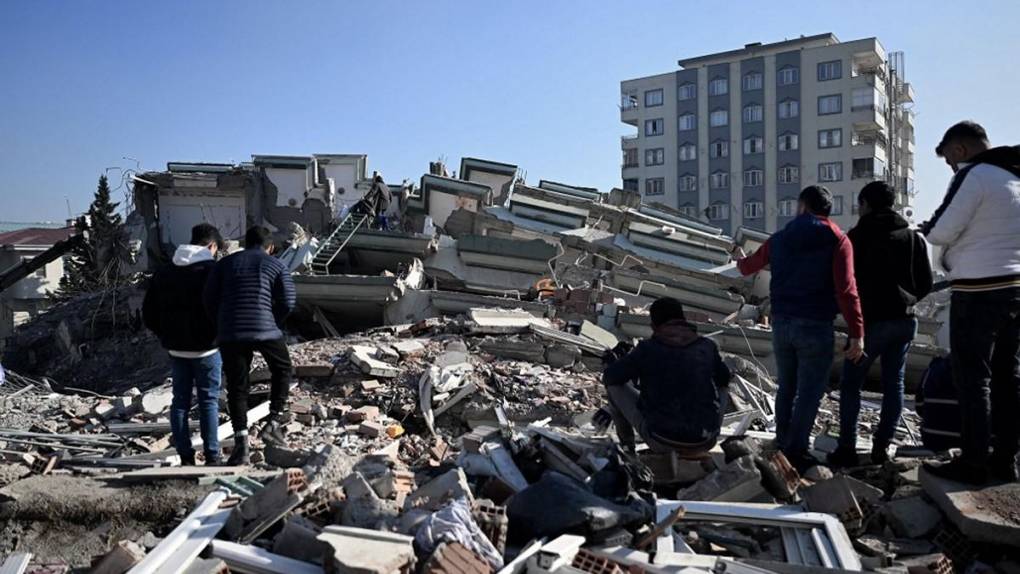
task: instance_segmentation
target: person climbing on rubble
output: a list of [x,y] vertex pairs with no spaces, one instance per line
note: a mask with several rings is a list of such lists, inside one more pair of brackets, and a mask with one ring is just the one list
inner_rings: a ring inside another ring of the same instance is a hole
[[381,229],[388,229],[388,224],[386,213],[389,208],[392,201],[392,193],[388,186],[383,180],[381,174],[375,172],[370,190],[365,195],[362,200],[358,202],[355,207],[355,212],[370,216],[370,227]]
[[811,433],[821,400],[826,389],[833,360],[834,337],[833,322],[837,313],[842,312],[848,326],[849,336],[846,359],[856,362],[863,357],[864,324],[853,268],[853,250],[850,240],[829,217],[832,206],[832,194],[823,186],[809,186],[802,191],[798,200],[798,215],[781,230],[775,233],[753,255],[745,256],[741,248],[735,247],[738,270],[746,276],[771,266],[770,293],[773,333],[773,346],[778,372],[778,387],[775,410],[776,428],[776,445],[799,471],[803,471],[817,464],[808,452]]
[[222,459],[218,435],[222,359],[215,343],[216,333],[215,323],[207,316],[203,303],[203,291],[223,241],[216,227],[206,222],[192,227],[191,243],[178,246],[171,263],[157,270],[151,280],[143,301],[142,315],[145,326],[157,336],[170,357],[172,377],[172,402],[170,412],[170,424],[174,445],[183,465],[195,465],[195,456],[189,424],[192,396],[197,393],[200,431],[206,465],[218,465]]
[[921,226],[931,244],[945,247],[940,260],[951,281],[950,336],[953,377],[959,396],[962,417],[961,456],[942,466],[926,465],[927,471],[937,476],[966,483],[981,484],[991,479],[1010,482],[1017,481],[1016,458],[1020,436],[1020,254],[1020,147],[991,147],[986,131],[977,123],[966,121],[951,126],[935,150],[955,172],[944,199],[930,220]]
[[598,411],[594,423],[604,429],[612,422],[622,446],[631,453],[636,449],[635,431],[652,450],[662,452],[676,451],[686,456],[695,456],[711,449],[718,439],[723,415],[726,391],[731,375],[714,342],[697,334],[695,326],[686,321],[682,304],[674,298],[663,298],[655,301],[649,309],[654,334],[621,357],[613,357],[602,375],[610,404]]
[[918,325],[913,306],[931,291],[933,282],[927,245],[923,238],[904,218],[894,211],[895,190],[884,181],[874,181],[864,186],[858,195],[859,217],[857,225],[847,233],[853,247],[854,269],[865,326],[865,354],[861,361],[845,360],[840,387],[840,431],[838,448],[827,459],[831,467],[853,467],[859,464],[856,448],[858,418],[861,406],[861,390],[867,373],[875,360],[881,358],[881,381],[883,396],[879,422],[872,440],[871,464],[882,464],[888,459],[887,449],[893,437],[903,409],[906,357]]
[[272,255],[274,247],[269,229],[257,226],[249,229],[245,237],[245,249],[221,260],[213,270],[205,289],[204,297],[207,311],[217,324],[217,338],[223,358],[223,366],[227,381],[228,405],[234,436],[234,448],[228,460],[229,465],[247,464],[250,452],[247,415],[250,384],[249,376],[254,352],[259,352],[265,360],[271,375],[270,406],[269,420],[262,433],[262,438],[268,442],[285,443],[284,426],[287,421],[287,402],[292,376],[292,363],[281,326],[296,305],[296,294],[291,276],[285,265]]

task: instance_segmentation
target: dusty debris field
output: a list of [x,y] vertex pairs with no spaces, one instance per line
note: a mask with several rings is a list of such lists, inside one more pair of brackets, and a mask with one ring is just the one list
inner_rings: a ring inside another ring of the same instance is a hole
[[[725,356],[740,381],[732,385],[723,443],[705,460],[684,460],[643,450],[633,457],[587,422],[604,400],[600,379],[603,344],[577,334],[577,325],[531,319],[510,311],[493,327],[490,312],[292,344],[296,375],[287,445],[268,445],[256,438],[252,467],[180,467],[168,441],[169,390],[162,384],[71,394],[52,392],[42,380],[19,377],[4,391],[0,427],[4,463],[0,468],[0,550],[7,561],[26,561],[26,572],[70,572],[187,571],[334,572],[576,572],[622,572],[634,567],[650,572],[708,571],[787,572],[792,568],[909,572],[1017,568],[1020,525],[1010,508],[1016,493],[1007,486],[971,493],[927,477],[919,467],[927,452],[913,444],[917,421],[908,413],[896,438],[903,453],[883,465],[865,465],[837,475],[821,464],[800,476],[771,444],[773,380],[762,369],[739,357]],[[815,452],[822,461],[839,413],[835,400],[826,398],[816,429]],[[249,416],[255,436],[267,411],[266,375],[257,363]],[[866,402],[862,431],[877,420]],[[222,430],[229,450],[229,425],[224,415]]]

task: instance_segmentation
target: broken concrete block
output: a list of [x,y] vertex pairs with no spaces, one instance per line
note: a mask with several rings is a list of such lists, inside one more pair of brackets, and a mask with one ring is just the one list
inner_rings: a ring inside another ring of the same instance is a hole
[[566,368],[571,366],[581,358],[581,349],[574,345],[555,343],[546,348],[545,355],[545,363],[554,368]]
[[281,532],[276,536],[272,549],[274,553],[291,558],[314,563],[320,561],[329,547],[317,539],[318,535],[322,533],[322,528],[308,520],[300,517],[289,517],[285,521]]
[[497,358],[503,359],[527,361],[534,363],[545,363],[545,348],[542,343],[534,341],[507,339],[499,339],[487,338],[480,343],[479,348],[484,352]]
[[827,467],[820,465],[815,465],[807,470],[804,475],[804,478],[815,482],[819,482],[831,479],[834,477],[833,472]]
[[372,347],[357,345],[350,347],[349,354],[350,360],[361,369],[363,373],[373,377],[394,378],[400,374],[400,369],[388,363],[379,360],[374,357],[376,349]]
[[372,438],[376,438],[385,435],[387,432],[386,426],[375,421],[364,421],[359,426],[358,431],[359,433]]
[[747,502],[761,497],[765,492],[761,484],[762,475],[755,466],[752,456],[744,456],[713,472],[690,487],[680,490],[677,495],[677,500],[733,502]]
[[181,574],[229,574],[229,570],[226,563],[221,559],[213,558],[196,558],[185,569],[181,571]]
[[941,515],[937,509],[919,496],[890,501],[882,507],[882,511],[887,521],[897,535],[909,538],[920,538],[934,530],[941,520]]
[[347,412],[346,417],[349,422],[354,423],[359,423],[367,421],[373,421],[379,417],[380,413],[379,407],[372,405],[366,405]]
[[641,462],[653,473],[655,485],[675,485],[680,484],[689,485],[703,478],[714,470],[714,463],[694,460],[681,459],[672,452],[655,452],[648,449],[640,453]]
[[520,309],[512,310],[489,308],[476,308],[469,311],[468,316],[475,325],[473,330],[478,333],[497,333],[502,334],[522,332],[527,331],[532,324],[538,324],[547,327],[551,327],[548,321],[535,317],[528,312]]
[[381,383],[377,380],[373,379],[365,380],[360,382],[360,386],[362,391],[367,392],[374,392],[382,387]]
[[500,429],[486,425],[482,425],[475,428],[471,431],[461,436],[461,449],[470,453],[479,453],[482,445],[487,441],[498,438],[500,434]]
[[972,541],[1006,545],[1015,545],[1020,538],[1020,513],[1017,509],[1017,502],[1020,498],[1020,483],[1016,482],[981,488],[977,488],[936,477],[923,469],[920,473],[920,481],[924,490],[966,538]]
[[98,418],[103,419],[113,416],[115,414],[116,410],[115,406],[105,399],[99,402],[93,407],[92,411]]
[[316,421],[316,417],[310,413],[302,413],[294,416],[295,420],[300,423],[306,425],[313,425]]
[[458,542],[449,542],[439,545],[423,567],[422,572],[426,574],[489,574],[493,569],[486,560]]
[[134,542],[127,540],[122,540],[115,544],[111,550],[94,566],[91,572],[97,574],[123,574],[129,570],[144,559],[146,552],[142,547]]
[[833,514],[851,531],[860,528],[863,517],[862,510],[848,480],[844,476],[840,476],[820,482],[800,491],[802,498],[807,509],[813,512]]
[[322,558],[324,570],[328,572],[341,572],[355,574],[395,574],[401,571],[410,571],[415,559],[412,537],[394,533],[343,526],[327,526],[317,539],[329,546]]
[[396,350],[400,355],[401,357],[405,358],[419,355],[424,352],[425,347],[421,342],[414,340],[408,340],[406,341],[399,341],[391,344],[390,346]]
[[435,512],[451,500],[459,498],[466,498],[469,502],[473,502],[474,498],[463,469],[455,468],[424,484],[412,493],[407,499],[404,508],[424,508]]
[[172,403],[173,397],[172,389],[166,388],[151,390],[134,399],[139,410],[144,413],[150,415],[158,415],[169,409]]
[[399,353],[389,345],[380,344],[376,346],[375,357],[382,361],[395,362],[400,359]]
[[798,490],[800,483],[800,476],[792,465],[781,451],[776,450],[755,458],[756,465],[762,475],[762,483],[766,490],[776,498],[782,500],[790,500]]
[[406,496],[415,490],[415,478],[414,473],[406,470],[400,470],[388,469],[384,475],[371,481],[371,484],[377,495],[381,498],[397,498],[402,495]]
[[265,461],[268,464],[282,468],[294,468],[303,466],[312,454],[310,451],[299,449],[294,449],[282,446],[274,442],[268,442],[263,450]]
[[586,320],[582,322],[579,333],[581,336],[586,337],[600,344],[608,349],[613,349],[619,342],[616,336],[607,330],[594,324]]

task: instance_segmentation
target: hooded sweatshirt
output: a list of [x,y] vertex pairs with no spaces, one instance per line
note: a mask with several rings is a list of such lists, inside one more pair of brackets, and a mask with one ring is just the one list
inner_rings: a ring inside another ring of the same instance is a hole
[[158,336],[164,348],[173,356],[183,358],[199,358],[214,355],[217,351],[215,343],[216,332],[214,322],[207,316],[203,302],[203,292],[207,279],[215,264],[213,254],[206,247],[194,245],[180,245],[174,254],[171,264],[160,268],[152,278],[143,303],[143,320],[146,326]]
[[605,385],[621,385],[635,380],[640,391],[639,406],[649,433],[662,443],[696,444],[718,436],[723,415],[720,388],[728,384],[731,374],[724,363],[714,342],[697,334],[695,327],[681,320],[674,320],[655,328],[652,338],[640,342],[629,354],[608,366],[603,375]]
[[914,315],[913,306],[931,291],[933,281],[926,243],[919,233],[912,229],[904,218],[890,209],[884,208],[862,215],[856,226],[847,233],[853,247],[854,271],[863,314],[866,326],[877,321],[903,319]]

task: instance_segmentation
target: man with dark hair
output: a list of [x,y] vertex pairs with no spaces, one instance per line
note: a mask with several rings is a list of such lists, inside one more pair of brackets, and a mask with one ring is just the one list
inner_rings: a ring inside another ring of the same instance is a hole
[[941,204],[923,228],[930,243],[944,247],[940,260],[951,281],[952,291],[950,321],[953,379],[958,389],[962,416],[962,456],[946,465],[925,467],[933,474],[954,480],[979,484],[991,479],[1017,481],[1016,458],[1020,436],[1020,281],[1020,147],[991,147],[985,129],[973,122],[960,122],[947,130],[936,151],[956,173]]
[[224,258],[214,269],[205,290],[205,301],[208,312],[217,322],[219,342],[227,379],[228,403],[234,435],[234,448],[228,461],[230,465],[248,464],[249,456],[247,412],[250,386],[249,375],[254,352],[258,351],[266,361],[271,374],[270,417],[262,435],[265,440],[284,443],[283,426],[285,422],[289,388],[292,378],[292,365],[281,324],[295,307],[296,295],[291,276],[286,266],[271,254],[274,248],[271,234],[266,228],[257,226],[247,230],[244,250]]
[[632,452],[636,449],[635,429],[649,447],[657,451],[679,451],[692,454],[706,452],[714,446],[719,434],[723,413],[725,391],[731,376],[714,342],[697,334],[695,326],[686,321],[682,304],[673,298],[661,298],[651,305],[650,312],[653,334],[651,338],[641,341],[633,350],[609,364],[602,377],[611,405],[601,410],[595,422],[605,428],[610,420],[615,423],[617,435],[623,447]]
[[860,218],[857,225],[847,233],[853,247],[854,269],[865,325],[865,356],[859,362],[845,360],[840,388],[840,434],[838,449],[827,458],[830,465],[838,467],[857,466],[856,442],[861,390],[867,373],[875,360],[881,358],[881,378],[883,397],[880,418],[872,443],[871,463],[879,464],[888,459],[887,451],[902,412],[906,356],[917,329],[913,306],[932,290],[932,276],[926,241],[911,228],[909,223],[892,209],[895,203],[895,191],[888,183],[875,181],[864,186],[858,197]]
[[219,464],[221,457],[218,434],[222,360],[215,343],[216,329],[203,307],[203,290],[215,264],[215,257],[223,241],[217,228],[206,222],[193,227],[190,243],[178,246],[170,264],[160,268],[153,276],[143,302],[143,320],[146,326],[157,335],[170,356],[172,373],[172,398],[170,420],[173,442],[183,465],[195,465],[195,454],[188,422],[193,392],[197,393],[200,431],[206,465]]
[[846,356],[851,361],[858,361],[863,355],[864,324],[853,269],[853,250],[850,242],[837,225],[828,218],[832,205],[832,196],[824,186],[808,186],[799,196],[797,217],[773,235],[753,254],[745,257],[742,249],[737,246],[737,266],[742,274],[749,275],[771,266],[770,290],[773,330],[773,345],[778,371],[778,389],[776,399],[776,444],[797,468],[804,471],[815,463],[808,453],[810,435],[821,399],[825,391],[833,361],[834,334],[833,322],[837,313],[841,311],[848,325],[849,338]]

